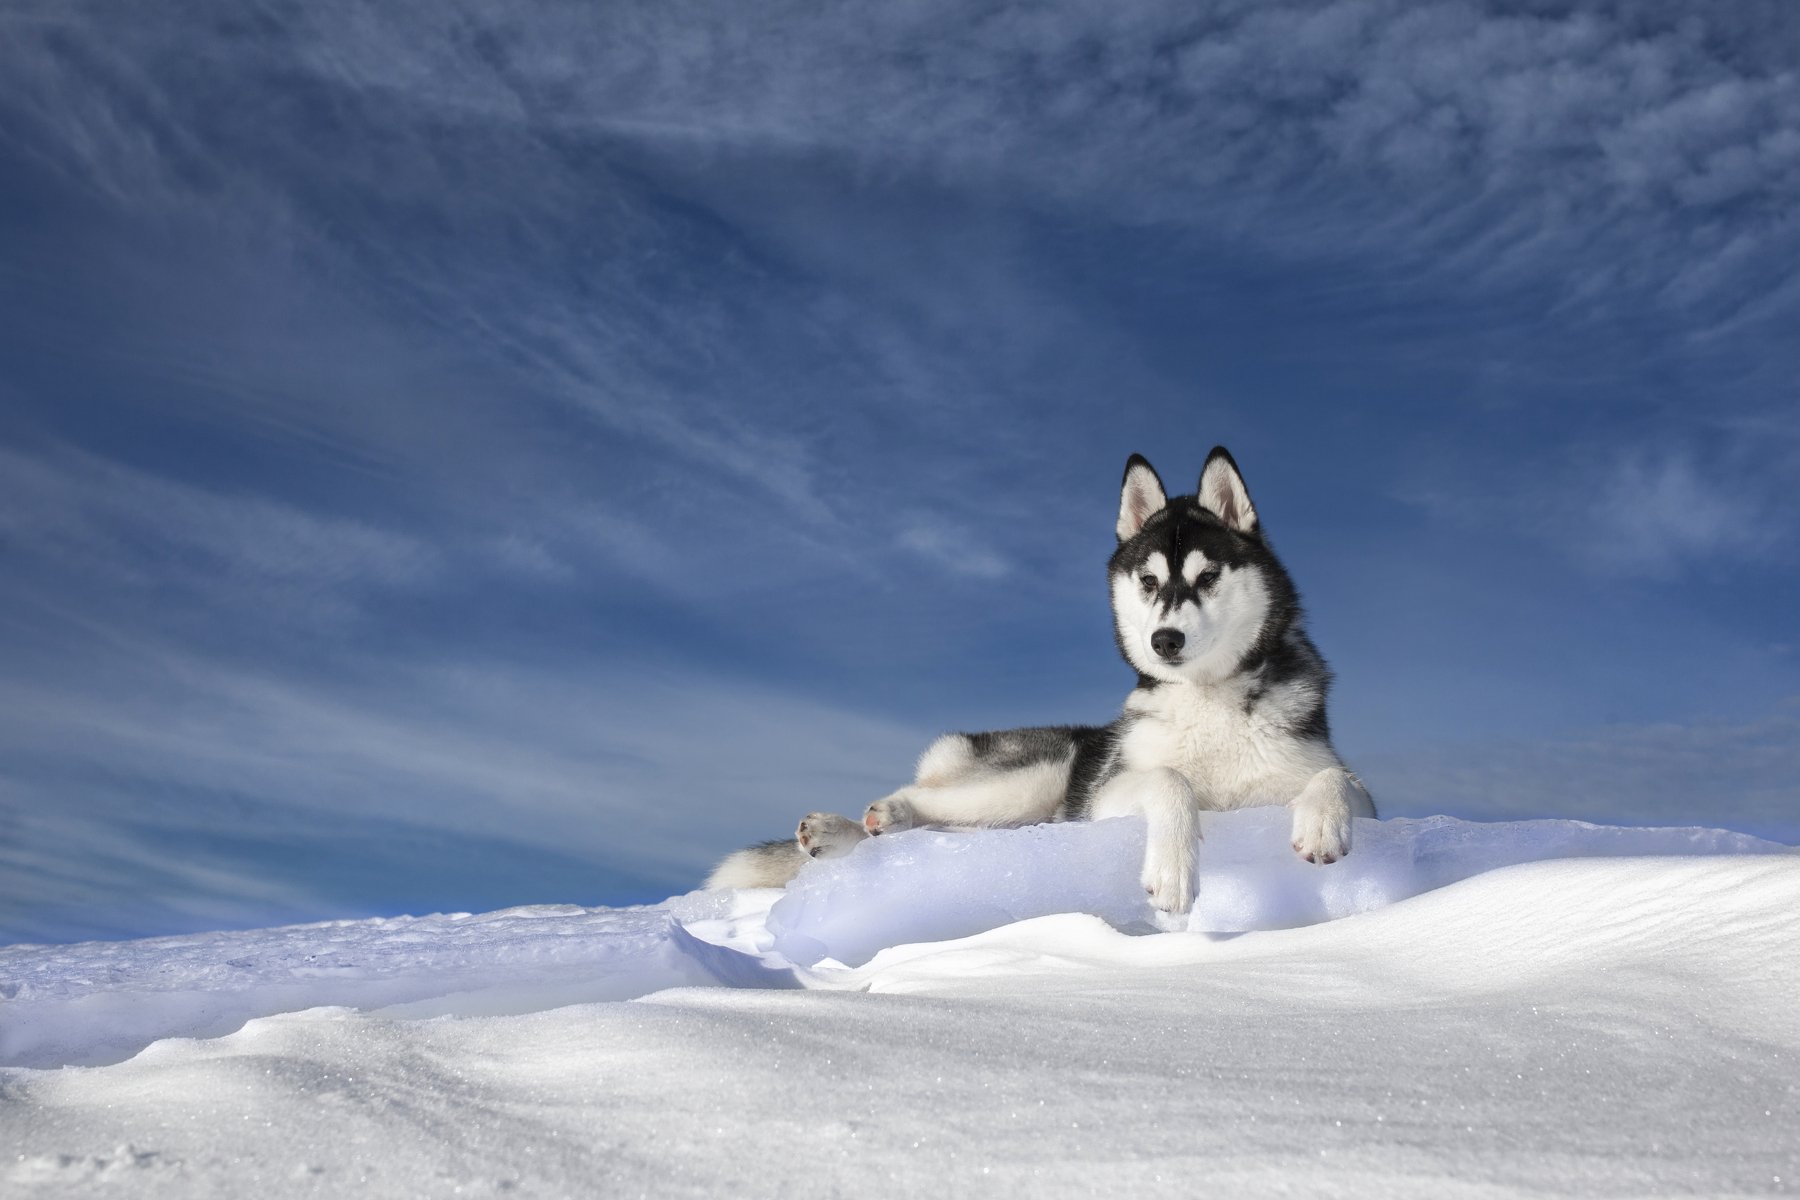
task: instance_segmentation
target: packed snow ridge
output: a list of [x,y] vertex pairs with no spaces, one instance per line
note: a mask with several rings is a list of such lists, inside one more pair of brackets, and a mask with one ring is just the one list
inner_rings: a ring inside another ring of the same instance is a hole
[[348,1007],[403,1018],[516,1014],[581,1003],[623,1000],[679,986],[856,987],[853,971],[890,947],[950,940],[1053,914],[1090,913],[1123,933],[1180,932],[1219,935],[1292,928],[1364,913],[1471,876],[1520,863],[1568,858],[1781,854],[1793,849],[1733,832],[1696,828],[1618,828],[1562,820],[1480,824],[1445,818],[1357,822],[1354,853],[1331,867],[1306,863],[1290,852],[1286,810],[1263,808],[1208,815],[1199,854],[1200,896],[1189,916],[1174,920],[1152,910],[1135,878],[1146,831],[1138,818],[958,833],[920,830],[865,841],[845,858],[810,863],[784,892],[692,893],[655,906],[621,910],[539,905],[494,913],[334,922],[270,930],[56,947],[0,947],[0,1065],[34,1067],[117,1063],[162,1037],[218,1037],[257,1017],[321,1007]]

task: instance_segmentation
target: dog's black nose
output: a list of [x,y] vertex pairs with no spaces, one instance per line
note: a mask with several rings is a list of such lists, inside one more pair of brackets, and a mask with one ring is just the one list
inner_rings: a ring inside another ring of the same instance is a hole
[[1150,639],[1154,651],[1164,659],[1171,659],[1178,655],[1185,643],[1185,637],[1181,632],[1168,628],[1155,630]]

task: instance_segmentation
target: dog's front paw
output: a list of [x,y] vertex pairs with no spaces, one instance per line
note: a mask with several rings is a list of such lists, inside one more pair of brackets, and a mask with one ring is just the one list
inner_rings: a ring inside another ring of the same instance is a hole
[[1292,847],[1307,862],[1330,864],[1345,856],[1351,848],[1351,814],[1346,806],[1327,804],[1304,804],[1295,809],[1292,826]]
[[1184,853],[1178,848],[1152,848],[1147,852],[1140,881],[1153,906],[1162,911],[1173,914],[1185,913],[1192,907],[1195,897],[1195,856],[1190,844]]
[[840,814],[815,812],[801,819],[796,830],[796,841],[801,851],[812,858],[833,858],[847,853],[867,836],[859,825]]
[[871,836],[899,832],[915,827],[918,822],[912,805],[906,800],[895,796],[877,801],[869,806],[863,817],[863,827]]

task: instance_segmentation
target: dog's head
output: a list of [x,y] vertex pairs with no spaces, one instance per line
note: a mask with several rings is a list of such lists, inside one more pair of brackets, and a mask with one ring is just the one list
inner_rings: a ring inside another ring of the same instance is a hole
[[1209,454],[1195,494],[1168,498],[1156,472],[1141,455],[1131,456],[1123,480],[1117,529],[1119,544],[1109,563],[1116,637],[1123,656],[1147,681],[1221,681],[1241,669],[1279,636],[1298,608],[1293,586],[1264,540],[1257,514],[1236,463],[1222,446]]

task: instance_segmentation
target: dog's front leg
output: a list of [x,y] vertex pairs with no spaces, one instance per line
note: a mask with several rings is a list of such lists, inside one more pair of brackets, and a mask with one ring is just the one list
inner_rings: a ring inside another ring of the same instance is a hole
[[1141,814],[1147,821],[1147,844],[1140,881],[1155,908],[1175,914],[1191,909],[1196,893],[1196,843],[1199,837],[1198,800],[1188,779],[1170,768],[1125,773],[1107,783],[1095,797],[1090,811],[1094,819]]
[[1319,770],[1288,806],[1293,814],[1292,848],[1309,862],[1329,864],[1346,855],[1352,845],[1352,819],[1357,816],[1374,816],[1374,808],[1367,792],[1353,775],[1340,766]]

